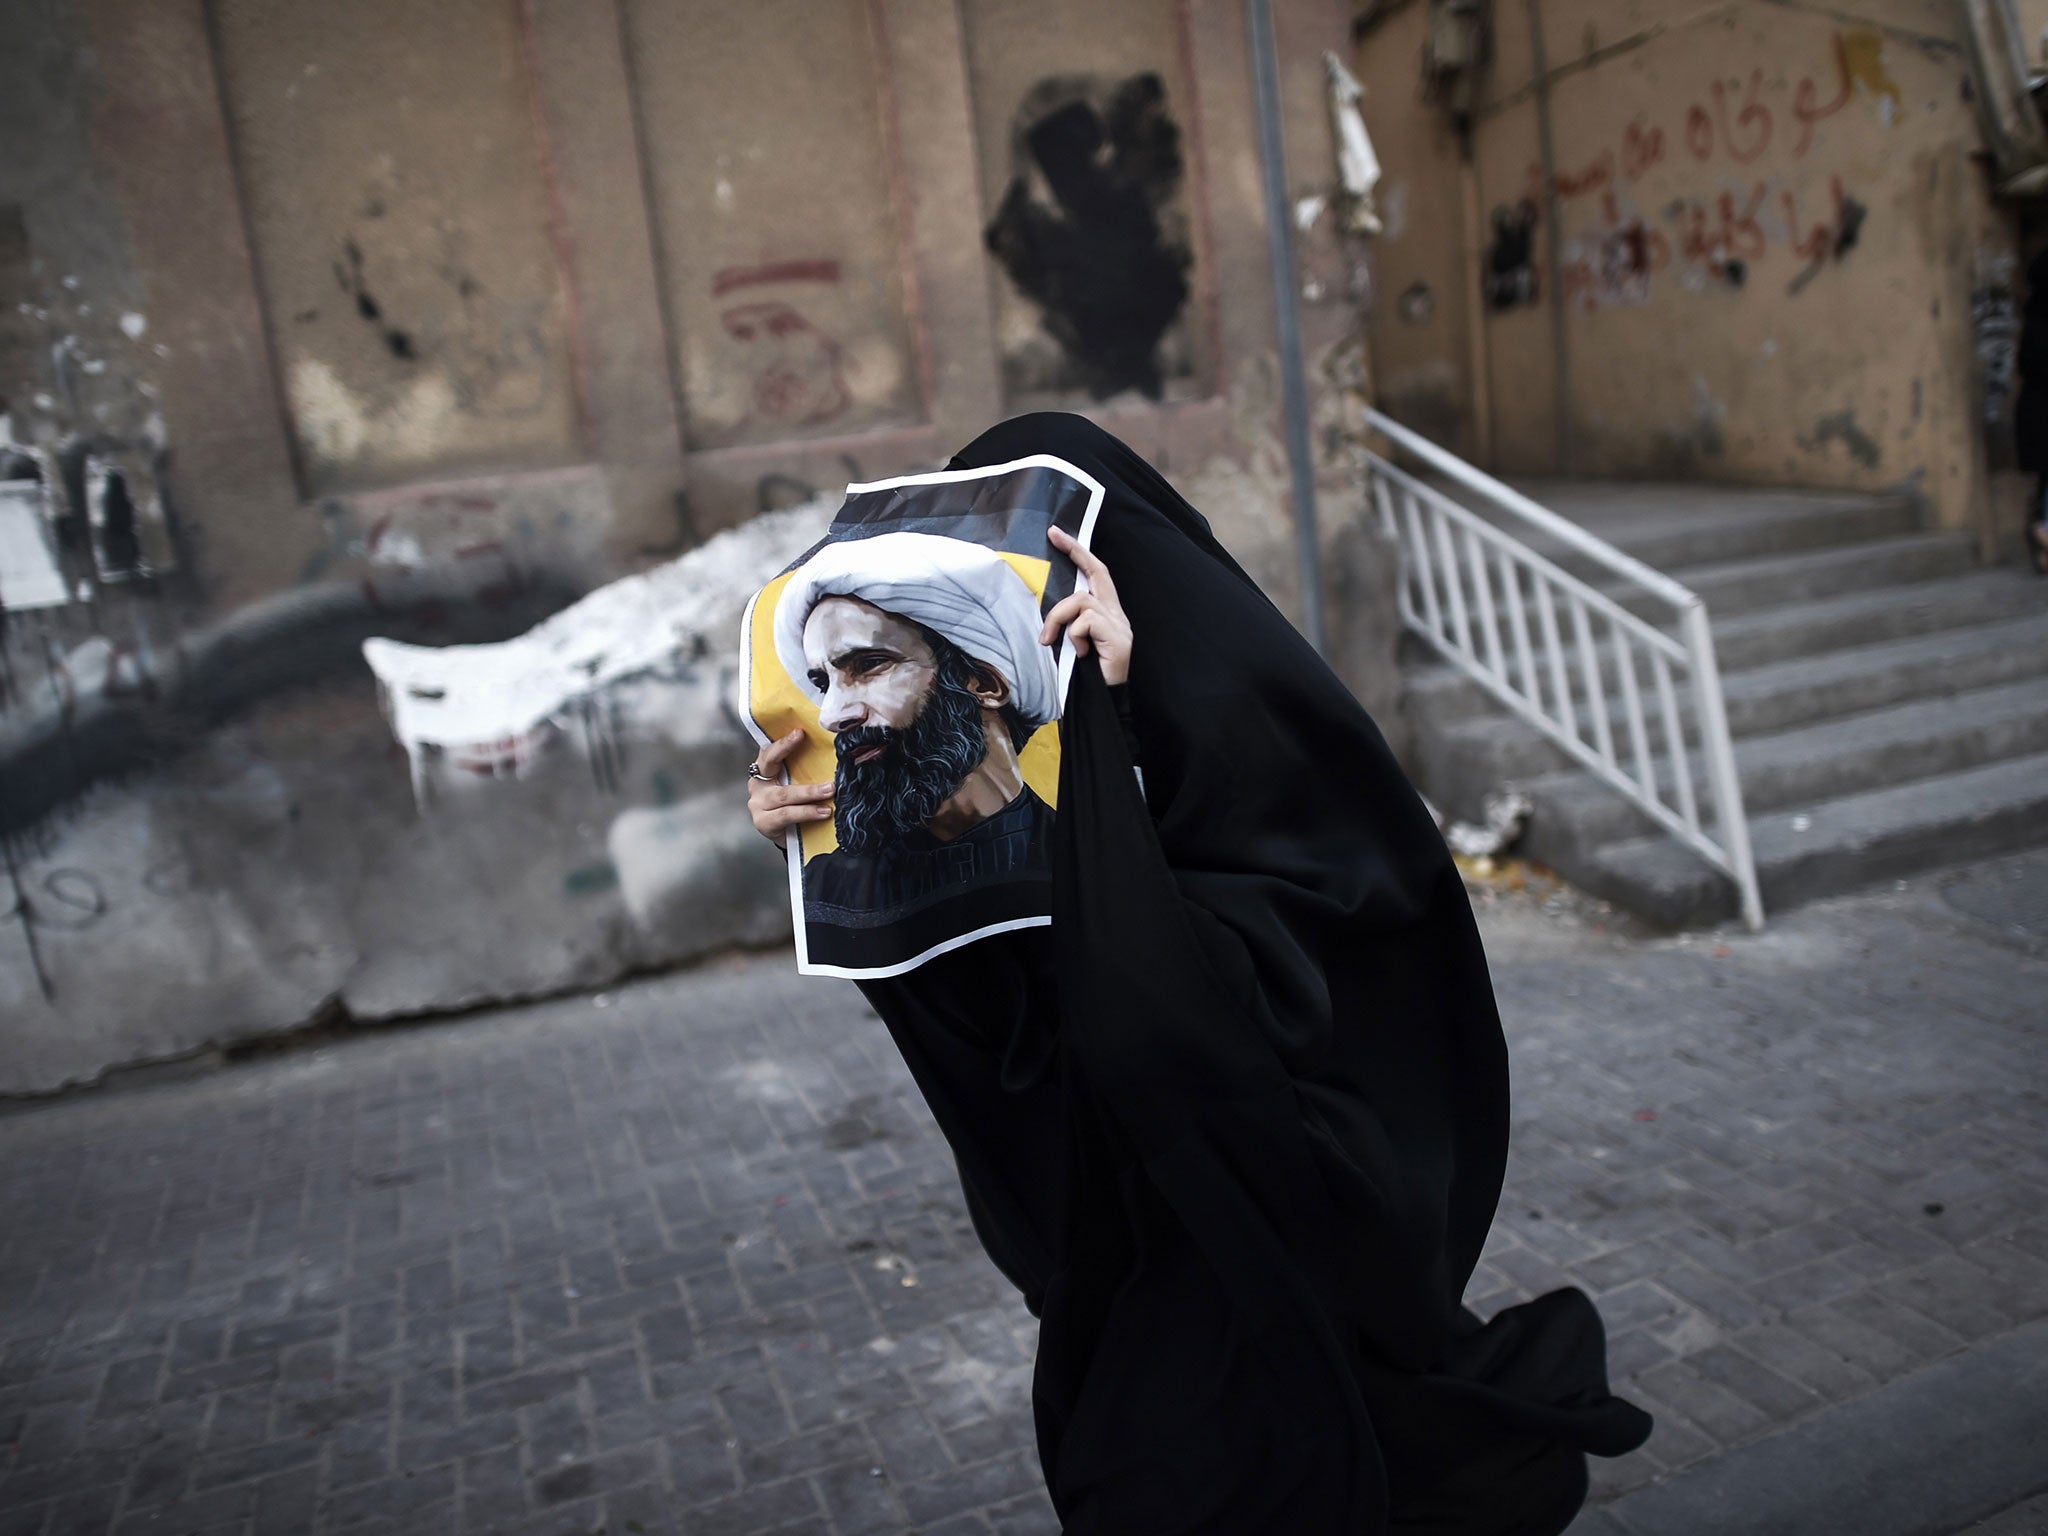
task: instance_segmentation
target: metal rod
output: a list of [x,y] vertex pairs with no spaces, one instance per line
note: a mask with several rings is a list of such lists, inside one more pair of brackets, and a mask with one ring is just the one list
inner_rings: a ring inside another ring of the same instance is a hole
[[1678,710],[1668,662],[1660,653],[1652,652],[1653,670],[1663,718],[1667,752],[1670,756],[1681,818],[1690,830],[1699,831],[1699,821],[1688,751]]
[[1459,127],[1459,173],[1462,229],[1466,269],[1465,308],[1468,324],[1468,365],[1471,371],[1471,398],[1475,457],[1481,464],[1492,462],[1492,373],[1487,328],[1489,313],[1485,287],[1485,228],[1476,165],[1472,126],[1468,118]]
[[[1763,907],[1705,604],[1697,596],[1574,527],[1556,529],[1565,543],[1587,542],[1595,559],[1662,598],[1680,594],[1678,639],[1649,623],[1466,506],[1372,453],[1367,455],[1383,518],[1401,523],[1408,578],[1419,582],[1427,614],[1417,614],[1410,587],[1403,583],[1403,619],[1436,650],[1692,850],[1734,880],[1746,924],[1761,928]],[[1547,528],[1563,520],[1370,410],[1364,415],[1384,434],[1503,510]],[[1706,834],[1673,677],[1674,665],[1687,668],[1720,842]],[[1649,655],[1677,806],[1663,800],[1635,657],[1638,647]],[[1619,763],[1610,691],[1596,644],[1596,618],[1608,624],[1634,772]],[[1502,641],[1488,549],[1497,556],[1518,688]],[[1578,670],[1593,740],[1585,740],[1569,678]],[[1563,595],[1579,665],[1570,667],[1556,606]],[[1540,656],[1531,656],[1527,605],[1533,604],[1540,632]],[[1547,670],[1553,701],[1547,710],[1537,680]],[[1442,577],[1444,614],[1438,606],[1437,573]]]
[[1402,509],[1408,535],[1407,541],[1413,557],[1416,580],[1421,589],[1426,625],[1431,633],[1441,635],[1445,633],[1434,571],[1417,499],[1412,492],[1404,492]]
[[[1631,778],[1614,766],[1602,760],[1594,749],[1575,737],[1560,732],[1553,738],[1559,747],[1636,805],[1641,811],[1717,869],[1735,877],[1725,850],[1698,830],[1685,827],[1677,815],[1661,802],[1643,799]],[[1530,708],[1521,695],[1493,679],[1481,669],[1468,669],[1469,676],[1521,717],[1548,731],[1549,721]],[[1448,660],[1463,667],[1464,661],[1441,638],[1422,637]]]
[[1497,550],[1507,600],[1508,618],[1524,692],[1530,701],[1540,712],[1542,704],[1538,678],[1534,663],[1526,613],[1522,599],[1520,574],[1508,550]]
[[[1533,577],[1539,573],[1559,591],[1574,595],[1604,620],[1628,630],[1639,646],[1662,651],[1674,662],[1687,666],[1689,654],[1683,644],[1636,614],[1621,606],[1613,597],[1576,576],[1468,508],[1374,455],[1369,455],[1374,472],[1409,490],[1417,503],[1500,550]],[[1687,590],[1684,603],[1690,604],[1698,600]]]
[[1635,667],[1634,654],[1623,631],[1617,628],[1612,631],[1615,659],[1619,673],[1635,763],[1645,794],[1654,800],[1659,797]]
[[1383,531],[1390,541],[1398,543],[1399,533],[1392,507],[1388,482],[1385,476],[1373,473],[1370,480],[1375,509],[1379,512]]
[[1588,699],[1588,709],[1593,727],[1595,743],[1600,757],[1609,767],[1617,767],[1605,693],[1602,685],[1598,660],[1585,604],[1575,599],[1571,605],[1571,620]]
[[1505,681],[1507,675],[1483,543],[1468,528],[1465,543],[1467,559],[1474,585],[1476,603],[1489,668]]
[[1282,131],[1277,59],[1269,0],[1246,0],[1260,150],[1265,187],[1269,257],[1273,279],[1285,427],[1293,497],[1306,635],[1320,654],[1327,654],[1313,471]]
[[1539,617],[1543,647],[1548,660],[1553,688],[1556,721],[1561,731],[1569,735],[1573,741],[1580,740],[1577,719],[1556,614],[1552,582],[1539,575],[1533,593],[1540,598]]
[[1432,520],[1437,538],[1437,555],[1440,561],[1456,646],[1463,655],[1476,660],[1476,654],[1453,537],[1451,521],[1438,511]]
[[1695,605],[1682,616],[1682,627],[1691,658],[1698,725],[1714,796],[1718,827],[1731,872],[1738,888],[1744,922],[1753,932],[1762,929],[1763,908],[1713,646],[1704,605]]
[[[1394,511],[1390,484],[1385,476],[1369,471],[1369,481],[1373,503],[1380,516],[1383,533],[1390,545],[1398,549],[1401,543],[1401,534]],[[1418,609],[1415,592],[1416,577],[1413,560],[1402,560],[1397,589],[1399,610],[1404,620],[1412,626],[1417,621]]]
[[1375,410],[1363,412],[1371,429],[1432,469],[1478,493],[1503,510],[1515,514],[1575,552],[1596,561],[1615,574],[1636,582],[1680,612],[1697,602],[1696,595],[1680,583],[1620,551],[1578,525],[1544,507]]

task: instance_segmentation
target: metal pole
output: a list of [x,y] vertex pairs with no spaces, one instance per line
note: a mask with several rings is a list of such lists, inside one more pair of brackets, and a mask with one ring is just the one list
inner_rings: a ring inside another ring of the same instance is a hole
[[1306,394],[1279,101],[1278,69],[1269,0],[1247,0],[1260,152],[1266,194],[1269,258],[1273,275],[1285,430],[1292,486],[1306,634],[1320,655],[1327,649]]
[[1545,202],[1542,216],[1545,223],[1555,392],[1555,450],[1558,475],[1569,476],[1576,472],[1575,438],[1572,430],[1568,324],[1563,271],[1562,198],[1558,188],[1549,76],[1540,0],[1526,0],[1539,135],[1539,155]]
[[1465,286],[1475,463],[1483,466],[1493,463],[1491,401],[1492,379],[1487,328],[1490,316],[1485,289],[1485,234],[1472,129],[1468,120],[1459,130],[1461,213],[1465,248],[1466,276]]

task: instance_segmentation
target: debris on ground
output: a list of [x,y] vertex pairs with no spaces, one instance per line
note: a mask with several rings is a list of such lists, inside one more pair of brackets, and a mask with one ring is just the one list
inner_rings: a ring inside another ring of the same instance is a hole
[[1482,823],[1478,825],[1450,820],[1425,798],[1424,804],[1455,855],[1471,858],[1493,857],[1506,853],[1519,841],[1532,809],[1531,802],[1521,793],[1510,790],[1487,795],[1482,802]]

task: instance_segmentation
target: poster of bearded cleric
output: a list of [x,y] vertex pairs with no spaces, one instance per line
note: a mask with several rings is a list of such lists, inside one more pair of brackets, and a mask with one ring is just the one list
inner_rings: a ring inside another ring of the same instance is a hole
[[805,738],[788,759],[789,784],[835,782],[833,817],[794,829],[787,846],[799,968],[808,975],[893,976],[982,935],[1051,922],[1050,835],[1058,782],[1060,716],[1073,661],[1067,643],[1040,644],[1043,618],[1080,580],[1072,562],[1047,540],[1056,525],[1086,549],[1103,496],[1101,484],[1063,460],[1042,455],[995,466],[852,485],[825,538],[754,596],[743,623],[742,660],[748,726],[763,747],[800,726]]

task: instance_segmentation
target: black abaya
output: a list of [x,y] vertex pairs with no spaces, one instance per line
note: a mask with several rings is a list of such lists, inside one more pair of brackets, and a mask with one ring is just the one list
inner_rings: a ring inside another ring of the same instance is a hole
[[1506,1053],[1483,954],[1459,875],[1427,814],[1364,710],[1158,473],[1084,418],[1049,413],[1005,422],[964,449],[953,469],[1050,452],[1095,476],[1108,490],[1091,545],[1109,567],[1136,637],[1127,697],[1144,787],[1097,666],[1077,666],[1062,726],[1053,926],[987,938],[864,990],[888,1025],[955,1152],[973,1220],[991,1256],[1042,1319],[1033,1401],[1048,1488],[1068,1536],[1355,1536],[1386,1530],[1555,1536],[1584,1500],[1584,1454],[1621,1455],[1648,1436],[1649,1417],[1608,1393],[1600,1319],[1581,1292],[1561,1291],[1481,1321],[1459,1304],[1500,1195],[1507,1140]]

